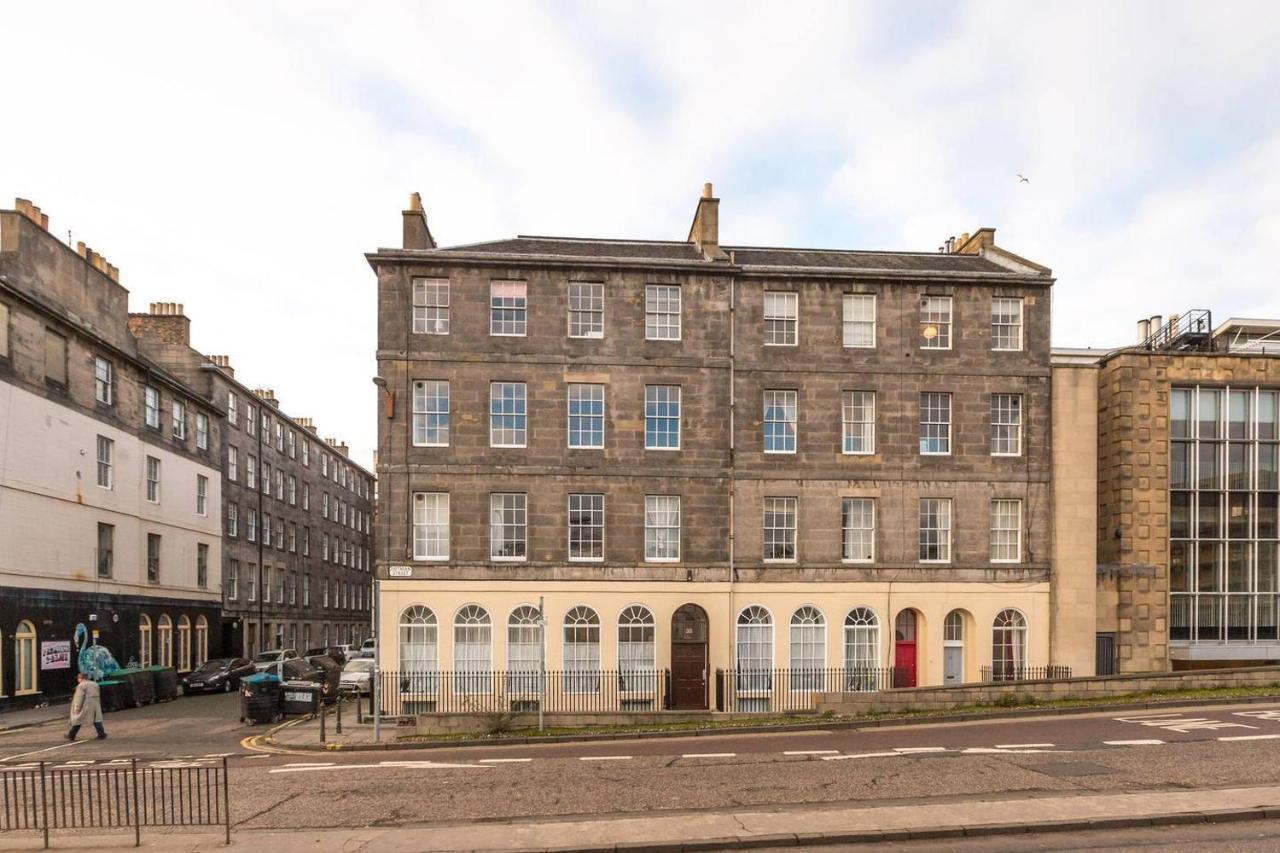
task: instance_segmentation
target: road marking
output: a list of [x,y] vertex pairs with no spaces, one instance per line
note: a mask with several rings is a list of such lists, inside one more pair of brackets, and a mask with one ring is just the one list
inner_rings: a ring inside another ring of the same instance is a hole
[[528,763],[532,761],[532,758],[492,758],[488,759],[479,759],[480,763],[485,764],[524,763]]
[[1166,743],[1162,740],[1156,739],[1138,739],[1136,740],[1126,740],[1104,741],[1104,745],[1123,746],[1158,745]]
[[247,759],[263,759],[273,757],[269,754],[257,754],[253,755],[246,756]]
[[274,774],[281,773],[315,772],[330,771],[344,771],[352,769],[490,769],[486,766],[475,764],[464,764],[440,763],[425,761],[405,761],[401,762],[383,762],[376,764],[311,765],[303,766],[288,766],[273,768],[267,772]]
[[631,760],[633,756],[583,756],[578,759],[584,761],[600,761],[623,760]]
[[689,754],[682,754],[681,758],[689,759],[700,758],[724,758],[735,757],[737,753],[693,753]]
[[1012,744],[996,745],[996,749],[1042,749],[1053,748],[1056,744],[1048,743],[1029,743],[1025,744]]
[[791,756],[804,755],[828,755],[839,754],[838,750],[830,749],[832,750],[812,750],[786,751],[782,754]]
[[1067,750],[1049,750],[1036,748],[1014,749],[993,748],[979,747],[972,747],[961,750],[965,754],[1039,754],[1052,751],[1055,752],[1067,752]]
[[1144,714],[1112,719],[1117,722],[1136,723],[1144,726],[1164,728],[1168,730],[1183,733],[1206,729],[1213,730],[1224,728],[1236,728],[1257,729],[1257,726],[1214,720],[1208,718],[1186,717],[1179,713],[1168,713]]
[[87,739],[68,742],[49,747],[23,753],[0,758],[0,762],[6,762],[14,759],[42,753],[50,751],[84,744],[89,742]]
[[916,754],[946,752],[947,747],[906,747],[904,748],[895,748],[894,751],[903,754]]
[[301,763],[289,763],[282,765],[285,767],[314,767],[333,766],[336,762],[303,762]]
[[1216,739],[1225,742],[1232,741],[1248,741],[1267,740],[1280,739],[1280,734],[1264,734],[1260,735],[1234,736],[1221,736]]
[[905,754],[898,752],[871,752],[873,753],[853,754],[848,754],[824,756],[822,760],[842,760],[877,757],[901,757]]
[[202,757],[204,758],[216,758],[231,757],[235,753],[218,753],[216,754],[207,754]]
[[1256,711],[1234,712],[1233,715],[1273,721],[1280,721],[1280,710],[1260,710]]

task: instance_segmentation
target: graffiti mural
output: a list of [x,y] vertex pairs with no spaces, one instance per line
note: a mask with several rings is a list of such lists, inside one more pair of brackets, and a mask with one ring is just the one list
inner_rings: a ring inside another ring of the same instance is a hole
[[92,680],[97,681],[103,680],[108,674],[113,673],[120,668],[110,651],[104,646],[89,643],[89,633],[84,623],[78,623],[74,630],[75,642],[78,649],[78,670]]

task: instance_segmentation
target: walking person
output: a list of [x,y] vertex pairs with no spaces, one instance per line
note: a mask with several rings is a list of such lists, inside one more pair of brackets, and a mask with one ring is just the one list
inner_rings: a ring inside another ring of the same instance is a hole
[[78,673],[77,678],[77,686],[70,706],[70,727],[66,737],[70,741],[75,741],[82,725],[87,722],[92,722],[97,733],[97,739],[106,739],[107,735],[103,723],[100,688],[98,684],[90,679],[83,673]]

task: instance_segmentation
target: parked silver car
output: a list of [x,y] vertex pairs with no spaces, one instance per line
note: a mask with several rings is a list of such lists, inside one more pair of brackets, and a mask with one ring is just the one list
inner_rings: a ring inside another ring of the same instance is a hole
[[347,662],[340,677],[340,689],[356,691],[362,695],[367,695],[371,688],[371,677],[374,667],[374,661],[370,658],[357,658]]
[[294,649],[276,649],[261,652],[253,658],[253,663],[258,672],[269,671],[285,661],[298,659],[300,654]]

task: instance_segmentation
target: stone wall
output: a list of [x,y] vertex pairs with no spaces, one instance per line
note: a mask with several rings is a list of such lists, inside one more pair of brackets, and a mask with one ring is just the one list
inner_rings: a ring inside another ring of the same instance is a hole
[[821,694],[817,701],[817,712],[845,715],[953,708],[999,703],[1004,697],[1020,700],[1071,700],[1125,695],[1139,692],[1231,687],[1251,687],[1280,685],[1280,667],[1269,666],[1241,669],[1192,671],[1049,680],[893,690],[876,693]]
[[[544,715],[543,723],[546,728],[566,728],[620,726],[637,726],[649,724],[666,725],[697,722],[756,719],[759,715],[739,714],[713,714],[709,712],[688,712],[667,711],[663,712],[607,712],[549,713]],[[538,724],[537,712],[513,714],[506,717],[493,714],[445,713],[416,715],[414,726],[417,735],[476,734],[494,733],[497,722],[501,719],[502,731],[520,730],[536,728]]]

